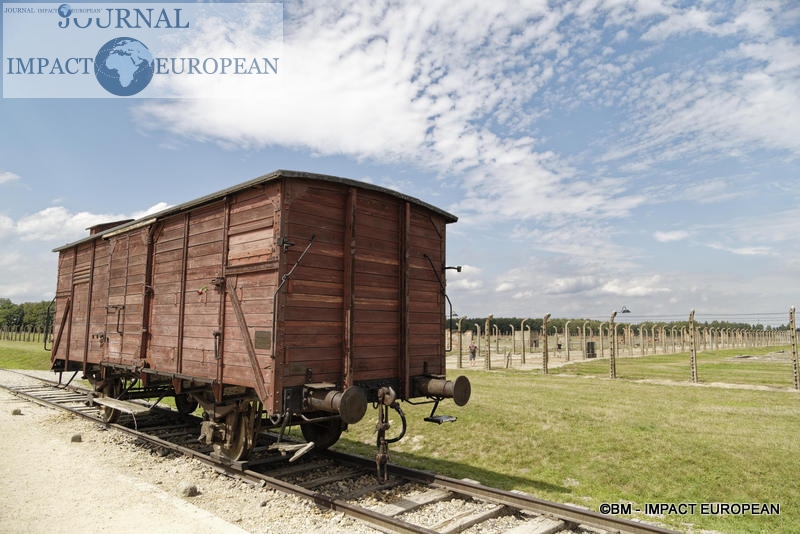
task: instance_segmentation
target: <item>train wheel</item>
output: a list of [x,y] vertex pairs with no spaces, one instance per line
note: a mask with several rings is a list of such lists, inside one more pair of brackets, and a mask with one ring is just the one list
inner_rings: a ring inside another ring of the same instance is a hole
[[249,454],[253,446],[255,439],[255,426],[258,409],[256,402],[249,402],[242,410],[231,413],[226,419],[226,432],[228,439],[223,443],[214,445],[216,453],[230,461],[239,461],[245,459]]
[[174,398],[177,411],[184,415],[193,413],[197,409],[198,405],[198,401],[187,394],[176,394]]
[[[115,378],[104,385],[101,391],[102,393],[102,397],[117,398],[119,397],[123,390],[123,381],[119,378]],[[120,411],[107,406],[101,406],[101,416],[104,422],[109,423],[116,423],[119,419],[121,413]]]
[[301,425],[301,431],[306,441],[315,443],[315,448],[322,450],[326,449],[333,445],[340,437],[344,428],[342,422],[338,419],[331,420],[315,423],[309,423]]

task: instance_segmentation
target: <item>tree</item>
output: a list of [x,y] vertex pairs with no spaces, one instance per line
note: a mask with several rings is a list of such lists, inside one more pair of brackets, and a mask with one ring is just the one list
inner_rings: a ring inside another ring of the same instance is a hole
[[40,302],[32,302],[24,303],[20,305],[23,310],[24,314],[22,326],[27,329],[43,329],[46,325],[49,305],[50,303],[46,301],[42,301]]
[[10,329],[16,329],[23,325],[24,311],[20,305],[13,304],[11,300],[6,298],[0,298],[0,326]]

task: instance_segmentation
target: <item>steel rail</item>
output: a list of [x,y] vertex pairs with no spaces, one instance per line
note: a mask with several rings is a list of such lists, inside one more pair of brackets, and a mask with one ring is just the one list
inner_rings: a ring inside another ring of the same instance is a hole
[[[0,384],[0,388],[25,399],[47,407],[62,409],[123,432],[144,442],[194,458],[231,476],[262,485],[283,493],[297,496],[311,501],[321,508],[340,512],[385,530],[402,533],[425,534],[436,534],[436,531],[417,525],[349,503],[345,500],[275,478],[248,468],[247,462],[228,463],[208,454],[161,438],[147,433],[147,429],[138,430],[116,423],[105,423],[98,415],[94,416],[76,408],[48,400],[42,399],[18,389]],[[558,519],[574,525],[584,525],[609,531],[630,534],[678,534],[674,531],[655,525],[607,515],[565,504],[547,501],[524,494],[489,487],[473,481],[455,479],[430,472],[389,464],[389,473],[401,479],[444,489],[454,493]],[[367,467],[374,467],[374,461],[367,458],[330,450],[320,454],[326,457],[345,463]],[[72,386],[56,386],[53,382],[25,374],[55,389],[67,392],[84,392],[83,388]],[[23,390],[32,386],[18,386]]]
[[[584,525],[609,531],[630,534],[680,534],[676,531],[651,524],[603,514],[574,506],[539,499],[529,495],[489,487],[473,481],[455,479],[430,472],[422,471],[389,463],[389,473],[404,479],[414,481],[448,490],[454,493],[477,498],[487,501],[556,518],[577,525]],[[328,453],[344,461],[355,463],[367,462],[369,459],[338,452],[328,451]]]
[[[435,531],[349,503],[339,498],[333,497],[247,469],[240,469],[234,464],[229,464],[209,455],[146,433],[117,423],[105,424],[99,416],[95,417],[59,403],[42,399],[18,389],[0,384],[0,388],[24,399],[47,407],[64,410],[125,433],[145,442],[194,458],[231,476],[258,483],[286,494],[295,495],[313,502],[321,508],[340,512],[373,525],[393,532],[415,534],[437,534]],[[31,377],[46,383],[48,382],[37,377]],[[19,386],[24,389],[31,386]]]

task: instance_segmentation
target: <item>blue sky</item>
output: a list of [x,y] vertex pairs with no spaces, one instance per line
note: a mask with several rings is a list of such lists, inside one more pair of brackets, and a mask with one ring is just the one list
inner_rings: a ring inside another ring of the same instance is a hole
[[[279,87],[263,98],[91,99],[1,99],[0,104],[0,296],[18,302],[53,298],[57,256],[50,249],[84,236],[86,227],[104,220],[143,215],[282,168],[338,175],[396,189],[458,214],[460,221],[448,227],[448,264],[464,266],[462,272],[448,271],[448,292],[458,315],[605,317],[625,305],[634,312],[630,320],[685,320],[693,307],[702,321],[717,318],[773,323],[786,322],[789,307],[798,303],[800,264],[800,5],[792,1],[707,1],[613,0],[494,2],[464,0],[459,2],[285,2]],[[257,26],[231,24],[206,36],[246,48],[259,40]],[[172,87],[191,96],[191,86]]]

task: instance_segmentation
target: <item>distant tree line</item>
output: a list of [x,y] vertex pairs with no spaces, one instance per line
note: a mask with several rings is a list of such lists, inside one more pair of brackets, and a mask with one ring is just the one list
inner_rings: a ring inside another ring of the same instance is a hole
[[48,310],[51,304],[51,301],[32,302],[28,302],[20,304],[14,304],[9,298],[0,298],[0,329],[13,331],[24,330],[41,330],[49,327],[49,321],[53,318],[48,316]]
[[[762,331],[789,330],[788,324],[777,327],[737,322],[718,321],[704,322],[695,321],[695,326],[699,328],[724,328]],[[567,322],[570,321],[569,330],[573,333],[580,332],[585,322],[596,333],[601,324],[608,323],[604,321],[580,318],[549,318],[548,323],[548,329],[551,333],[554,326],[562,333]],[[618,325],[631,324],[637,331],[641,326],[648,329],[664,327],[668,330],[674,327],[679,330],[683,327],[688,329],[691,324],[687,321],[648,321],[632,324],[623,316],[618,315],[616,321]],[[510,334],[512,324],[515,331],[519,331],[522,318],[515,317],[511,318],[493,317],[490,322],[491,326],[496,324],[502,334]],[[486,317],[468,317],[461,322],[461,330],[465,332],[474,329],[474,324],[479,324],[482,332],[485,326]],[[541,330],[542,324],[542,317],[528,319],[525,324],[526,331],[530,327],[531,331],[537,332]],[[454,318],[447,321],[449,329],[458,331],[458,319]]]

